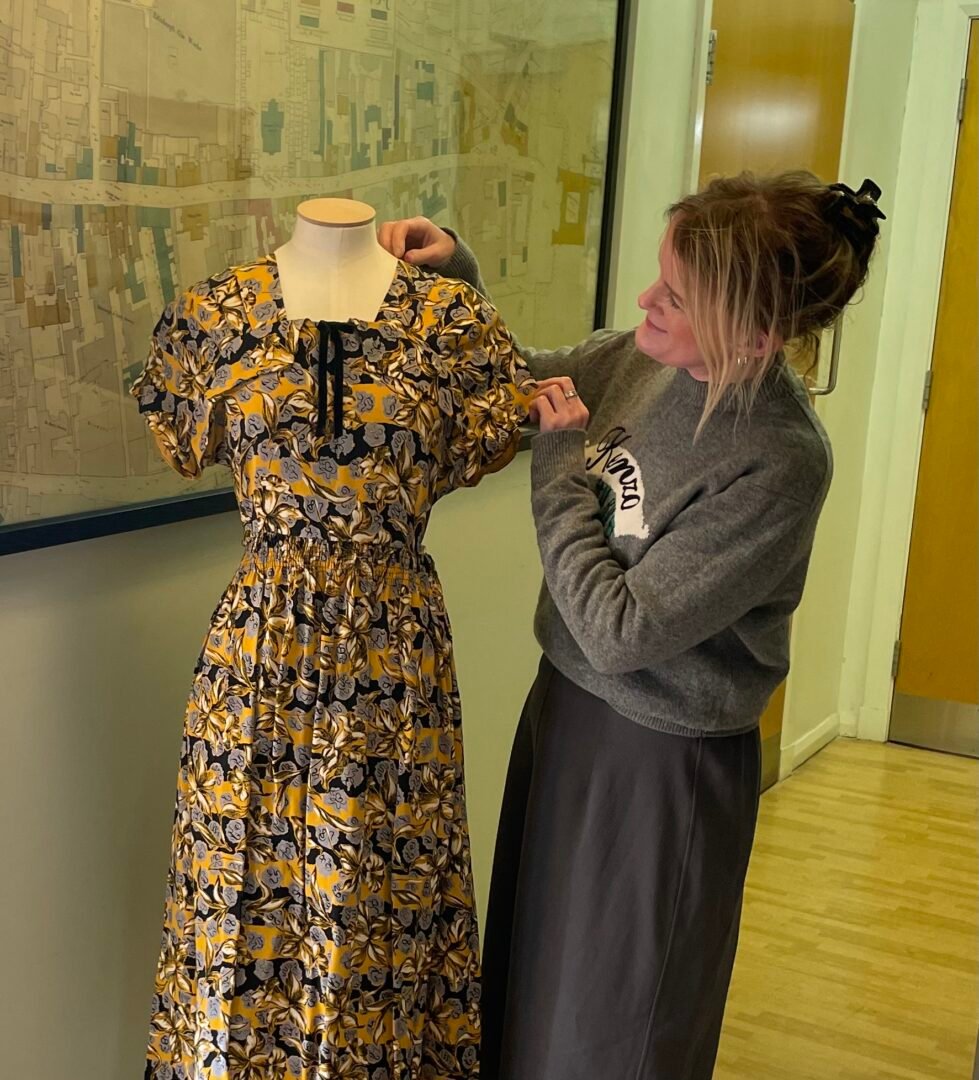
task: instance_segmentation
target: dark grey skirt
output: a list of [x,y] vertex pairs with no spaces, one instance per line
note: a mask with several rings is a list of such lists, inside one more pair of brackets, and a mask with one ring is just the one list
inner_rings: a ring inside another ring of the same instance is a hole
[[708,1080],[712,1075],[738,935],[744,882],[757,818],[760,776],[759,733],[701,739],[661,733],[628,720],[563,676],[545,658],[525,706],[514,742],[498,833],[483,958],[483,1080]]

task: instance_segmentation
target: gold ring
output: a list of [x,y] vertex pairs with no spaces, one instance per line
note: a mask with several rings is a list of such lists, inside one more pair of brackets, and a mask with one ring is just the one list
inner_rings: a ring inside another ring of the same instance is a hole
[[569,400],[579,397],[578,393],[574,389],[569,391],[565,391],[564,397]]

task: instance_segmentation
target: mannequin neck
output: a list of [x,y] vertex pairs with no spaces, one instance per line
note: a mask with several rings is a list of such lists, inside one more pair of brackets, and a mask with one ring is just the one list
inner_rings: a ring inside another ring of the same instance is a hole
[[292,237],[283,247],[309,263],[327,262],[333,265],[339,262],[351,264],[386,256],[377,239],[374,223],[355,225],[341,225],[313,222],[298,216]]
[[316,217],[303,215],[301,206],[292,238],[275,252],[280,285],[287,316],[291,319],[310,319],[314,321],[342,321],[352,318],[371,321],[376,317],[397,271],[397,260],[381,247],[377,239],[372,211],[361,204],[352,204],[362,209],[354,223],[344,221],[344,200],[330,200],[326,210],[338,210],[334,218],[325,212]]

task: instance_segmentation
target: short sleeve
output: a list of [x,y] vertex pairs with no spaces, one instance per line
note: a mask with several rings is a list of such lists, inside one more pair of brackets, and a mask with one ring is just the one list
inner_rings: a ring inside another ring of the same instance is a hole
[[223,412],[211,391],[215,350],[209,335],[194,316],[195,297],[188,293],[168,305],[156,326],[144,368],[133,384],[130,391],[137,401],[164,459],[177,471],[186,477],[198,477],[205,466],[217,461],[223,442]]
[[520,426],[526,420],[533,397],[534,383],[526,364],[517,351],[512,338],[493,306],[468,286],[463,286],[448,302],[445,321],[438,339],[438,349],[447,362],[446,377],[439,394],[440,409],[447,414],[443,486],[446,491],[478,483],[482,476],[505,464],[519,445]]

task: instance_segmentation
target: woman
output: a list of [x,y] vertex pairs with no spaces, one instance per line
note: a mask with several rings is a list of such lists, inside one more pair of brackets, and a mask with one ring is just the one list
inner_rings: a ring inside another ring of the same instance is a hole
[[[659,257],[659,278],[638,299],[645,318],[634,333],[599,332],[572,349],[522,352],[540,385],[532,465],[533,508],[546,580],[535,623],[544,656],[516,733],[499,829],[484,953],[483,1080],[705,1080],[712,1075],[738,934],[743,888],[756,821],[760,774],[759,716],[788,669],[788,620],[801,598],[815,528],[832,473],[829,444],[802,385],[785,363],[785,349],[812,343],[838,316],[864,280],[878,233],[877,187],[868,181],[858,194],[799,171],[763,180],[746,175],[716,181],[671,207]],[[463,244],[420,218],[384,226],[380,239],[396,254],[479,284],[477,267]]]

